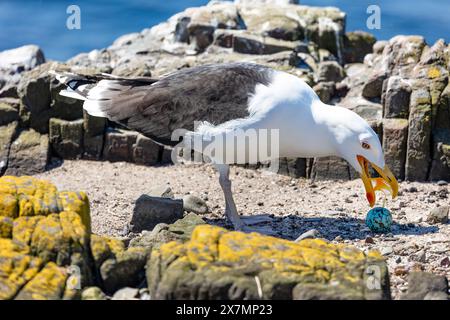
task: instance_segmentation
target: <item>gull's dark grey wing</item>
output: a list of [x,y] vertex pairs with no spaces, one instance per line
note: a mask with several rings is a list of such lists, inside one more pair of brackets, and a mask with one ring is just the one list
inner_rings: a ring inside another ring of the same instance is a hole
[[158,80],[145,78],[136,79],[107,77],[90,84],[86,84],[87,79],[78,89],[72,80],[63,81],[82,95],[85,101],[84,106],[88,113],[104,116],[129,128],[137,131],[159,142],[170,145],[177,144],[170,139],[173,130],[181,128],[193,131],[195,121],[207,121],[213,124],[219,124],[232,119],[247,117],[248,98],[254,93],[256,85],[260,84],[269,85],[272,69],[259,65],[248,63],[229,63],[227,64],[214,64],[184,69],[165,76]]

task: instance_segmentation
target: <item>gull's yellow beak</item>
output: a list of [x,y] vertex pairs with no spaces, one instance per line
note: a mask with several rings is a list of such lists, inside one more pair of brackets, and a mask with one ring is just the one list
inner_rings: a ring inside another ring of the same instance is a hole
[[[390,192],[393,199],[397,196],[398,192],[398,183],[395,177],[387,166],[381,168],[370,162],[362,156],[358,155],[357,160],[361,167],[361,178],[363,182],[366,192],[366,197],[371,207],[375,205],[376,200],[376,196],[375,191],[379,190],[384,189]],[[382,178],[371,178],[369,171],[369,163],[379,174]]]

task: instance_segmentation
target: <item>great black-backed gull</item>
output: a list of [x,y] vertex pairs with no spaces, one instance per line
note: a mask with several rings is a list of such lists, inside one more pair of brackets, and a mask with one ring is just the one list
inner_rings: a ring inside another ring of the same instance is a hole
[[[160,143],[173,145],[178,142],[171,139],[174,130],[182,128],[189,130],[184,138],[200,138],[206,146],[219,137],[233,137],[233,132],[255,130],[277,130],[277,151],[276,157],[302,157],[306,158],[332,156],[342,157],[361,175],[369,205],[374,206],[376,199],[375,190],[387,189],[394,199],[398,191],[398,183],[386,164],[379,138],[365,120],[355,113],[345,108],[322,103],[316,93],[301,79],[290,74],[252,63],[227,63],[206,65],[180,70],[158,79],[148,78],[126,78],[103,74],[90,76],[64,72],[53,72],[59,81],[67,85],[67,90],[61,91],[61,95],[84,100],[84,108],[91,116],[104,117],[137,131]],[[216,157],[214,153],[208,155],[219,172],[219,181],[224,193],[226,206],[225,213],[236,229],[242,229],[244,225],[239,216],[233,199],[229,174],[229,164],[236,162],[236,157]],[[245,144],[244,149],[232,148],[236,154],[258,152],[259,144],[256,149]],[[369,163],[379,174],[380,178],[371,178],[369,171]],[[195,121],[204,121],[201,125],[194,128]],[[270,155],[268,160],[256,156],[257,161],[272,160]]]

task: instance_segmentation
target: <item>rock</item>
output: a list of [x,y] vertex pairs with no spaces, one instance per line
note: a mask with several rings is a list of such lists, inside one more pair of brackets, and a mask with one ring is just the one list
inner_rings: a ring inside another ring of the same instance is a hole
[[390,246],[385,246],[387,247],[382,247],[380,251],[381,255],[386,256],[387,256],[393,253],[394,251],[392,247]]
[[83,137],[84,157],[88,159],[99,160],[102,154],[104,141],[104,134],[107,121],[105,118],[91,116],[84,111],[83,117],[84,121],[83,122],[84,135]]
[[137,286],[145,279],[144,268],[147,258],[147,252],[144,248],[135,247],[125,250],[127,251],[120,252],[113,258],[108,259],[101,264],[100,273],[104,288],[107,293],[112,293],[126,286]]
[[[341,299],[345,298],[374,299],[390,298],[386,264],[377,252],[370,251],[367,255],[355,248],[339,245],[330,244],[325,241],[316,239],[305,239],[298,243],[252,233],[231,232],[218,227],[203,225],[196,228],[191,236],[191,240],[186,243],[169,242],[153,250],[147,265],[147,281],[152,299],[307,299]],[[369,265],[381,272],[379,282],[373,285]],[[351,276],[352,281],[346,280]]]
[[45,171],[49,154],[49,144],[47,135],[42,135],[31,129],[21,132],[11,145],[9,153],[8,166],[5,173],[7,175],[31,175],[43,172]]
[[433,292],[432,297],[434,294],[443,293],[448,294],[448,282],[445,276],[436,275],[431,273],[421,272],[410,272],[408,279],[408,289],[407,293],[402,296],[401,299],[406,300],[422,300],[429,294]]
[[92,255],[96,269],[99,270],[102,265],[106,260],[110,259],[114,259],[121,253],[125,251],[125,246],[122,240],[91,234],[90,244]]
[[326,81],[334,82],[338,82],[344,79],[345,75],[345,72],[343,68],[335,61],[326,61],[319,63],[316,79],[319,83],[319,81],[328,82]]
[[137,200],[133,211],[133,215],[130,222],[130,231],[138,233],[143,230],[151,230],[159,223],[172,223],[183,217],[183,201],[180,199],[173,199],[158,197],[153,197],[146,195],[142,195]]
[[159,162],[159,158],[162,146],[158,144],[152,140],[140,134],[139,134],[137,138],[136,142],[133,146],[133,162],[138,164],[149,165],[155,165]]
[[447,293],[441,292],[433,291],[428,293],[427,293],[423,300],[449,300],[449,297]]
[[441,206],[433,208],[428,214],[426,220],[429,223],[433,224],[437,224],[441,223],[443,224],[447,223],[449,219],[448,219],[450,207],[443,205],[445,206]]
[[55,186],[47,182],[30,177],[14,177],[6,176],[0,178],[0,217],[13,220],[13,231],[7,238],[0,237],[0,299],[70,299],[76,297],[76,285],[85,286],[92,280],[90,267],[89,242],[90,226],[89,205],[85,194],[73,192],[58,192]]
[[45,265],[45,267],[36,274],[25,285],[14,298],[16,300],[58,300],[62,298],[64,294],[64,289],[67,279],[67,275],[63,268],[58,267],[54,262],[50,262]]
[[380,98],[382,93],[383,83],[386,78],[386,74],[382,72],[374,72],[367,80],[363,87],[362,88],[362,96],[369,99]]
[[398,76],[392,76],[385,81],[386,87],[382,96],[382,103],[384,107],[384,118],[399,118],[408,119],[409,112],[409,108],[411,92],[411,88],[408,82],[402,78]]
[[8,99],[2,98],[4,99],[0,99],[0,126],[3,126],[19,120],[19,104],[17,100],[15,99]]
[[39,47],[35,45],[28,45],[17,48],[8,50],[0,52],[0,73],[5,79],[7,81],[13,84],[17,84],[20,77],[20,73],[30,70],[45,62],[45,58],[43,53]]
[[84,289],[83,290],[81,294],[81,300],[107,300],[106,296],[103,292],[99,287],[88,287]]
[[444,180],[440,180],[435,183],[439,186],[444,186],[448,185],[448,182]]
[[138,300],[137,298],[139,294],[139,293],[138,289],[134,288],[126,287],[127,288],[123,288],[114,293],[112,300]]
[[403,180],[405,177],[405,171],[406,155],[408,131],[408,120],[404,119],[383,119],[383,140],[382,142],[386,165],[390,168],[394,175],[398,179]]
[[60,90],[66,87],[61,84],[48,73],[52,70],[65,71],[70,71],[69,67],[52,61],[39,66],[36,68],[23,74],[18,87],[18,91],[21,101],[21,107],[20,114],[23,122],[35,130],[44,134],[48,133],[49,127],[49,118],[57,118],[67,120],[74,120],[82,118],[83,114],[82,105],[83,101],[77,100],[59,95]]
[[148,193],[149,196],[157,197],[170,198],[174,199],[174,195],[172,190],[170,186],[166,185],[159,185],[152,187],[150,191]]
[[10,218],[12,217],[6,217],[0,216],[0,238],[12,238],[13,224],[13,219]]
[[366,55],[372,52],[373,46],[376,41],[375,37],[371,34],[367,32],[361,31],[355,31],[353,32],[347,32],[344,37],[344,51],[343,49],[344,59],[345,63],[352,63],[363,62]]
[[108,128],[106,131],[105,138],[103,154],[103,159],[109,161],[115,162],[116,161],[120,161],[133,162],[133,147],[136,143],[138,135],[136,132],[125,130],[120,129]]
[[144,60],[134,59],[118,65],[113,70],[112,74],[123,77],[151,77],[152,75],[151,70],[151,66],[149,62]]
[[281,5],[294,4],[299,4],[299,0],[236,0],[234,2],[237,4],[248,5],[252,5],[271,4]]
[[315,158],[314,161],[311,172],[311,176],[313,180],[350,180],[351,178],[348,163],[344,160],[340,158],[336,157],[324,157],[320,158]]
[[287,41],[251,34],[244,30],[217,30],[214,34],[214,44],[227,48],[232,48],[236,52],[244,54],[254,54],[261,55],[272,54],[284,51],[291,51],[295,49],[299,43],[297,42]]
[[104,140],[104,136],[102,135],[95,136],[91,137],[87,137],[85,134],[83,141],[83,151],[84,149],[83,157],[86,159],[96,160],[100,160],[103,150]]
[[63,159],[75,159],[80,158],[83,152],[83,138],[84,134],[83,129],[83,119],[78,120],[74,121],[70,121],[52,118],[49,124],[49,139],[52,149],[56,155]]
[[303,158],[280,158],[279,161],[279,167],[278,174],[286,175],[291,177],[294,178],[305,177],[307,176],[306,171],[307,173],[307,160]]
[[430,158],[431,140],[431,97],[427,88],[420,88],[412,91],[411,98],[408,132],[407,153],[405,171],[405,177],[407,180],[418,181],[425,181],[427,178],[427,170],[431,160]]
[[171,18],[171,21],[176,21],[176,26],[174,32],[175,41],[187,43],[197,52],[203,52],[208,46],[212,44],[214,37],[214,32],[216,29],[240,29],[242,25],[239,15],[235,6],[230,3],[221,2],[197,8],[190,8],[178,14]]
[[195,227],[204,224],[206,222],[197,215],[193,213],[189,213],[183,218],[170,225],[162,223],[158,224],[151,232],[145,231],[139,236],[131,240],[129,246],[132,247],[141,247],[146,248],[150,253],[153,247],[158,247],[163,244],[172,241],[185,242],[189,240]]
[[13,122],[8,125],[4,126],[0,126],[0,177],[6,170],[8,165],[8,161],[10,152],[10,147],[12,143],[17,132],[18,124],[17,122]]
[[313,87],[313,89],[317,94],[322,102],[326,103],[330,102],[334,94],[335,90],[335,83],[333,82],[319,82],[318,84]]
[[210,211],[205,201],[204,202],[201,198],[191,195],[187,195],[183,197],[183,209],[188,212],[192,212],[198,214],[205,214],[209,212]]
[[356,113],[371,124],[377,123],[382,121],[382,104],[372,102],[362,97],[345,97],[340,103],[340,105],[349,109]]
[[[295,12],[294,7],[291,6],[287,8],[272,5],[268,6],[246,6],[244,5],[238,10],[248,30],[252,32],[255,32],[265,37],[269,37],[289,41],[293,41],[300,40],[305,38],[305,29],[302,25],[300,19],[295,19]],[[289,9],[294,15],[289,16],[287,12]]]
[[300,242],[301,240],[308,239],[314,239],[320,237],[320,233],[319,231],[315,229],[312,229],[300,235],[295,241],[296,242]]

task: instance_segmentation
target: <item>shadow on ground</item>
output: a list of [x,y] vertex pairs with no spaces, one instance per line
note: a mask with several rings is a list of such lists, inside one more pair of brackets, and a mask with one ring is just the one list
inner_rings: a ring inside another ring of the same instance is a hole
[[[296,215],[290,215],[282,217],[277,217],[270,214],[260,214],[251,216],[242,216],[243,220],[249,228],[249,231],[257,232],[290,240],[294,240],[303,233],[313,229],[319,230],[320,237],[331,241],[338,236],[351,240],[364,239],[368,236],[374,236],[374,233],[368,230],[364,220],[348,217],[313,217],[303,217]],[[415,224],[402,224],[394,222],[392,228],[391,235],[420,235],[438,232],[438,227],[432,226],[422,226]],[[206,219],[208,223],[231,229],[232,225],[224,218],[219,218],[215,219]]]

